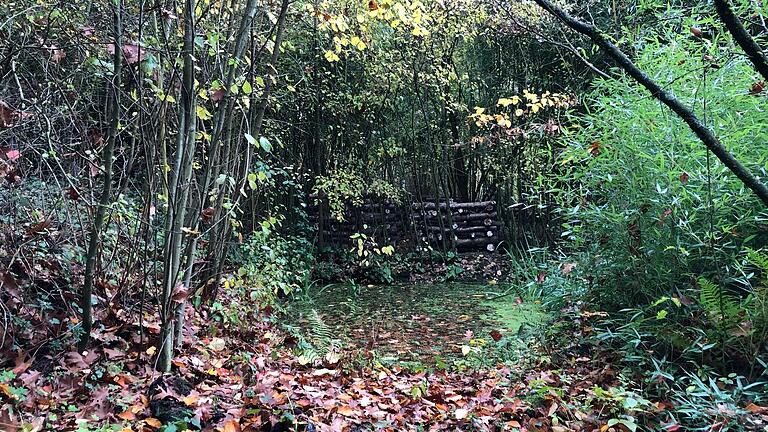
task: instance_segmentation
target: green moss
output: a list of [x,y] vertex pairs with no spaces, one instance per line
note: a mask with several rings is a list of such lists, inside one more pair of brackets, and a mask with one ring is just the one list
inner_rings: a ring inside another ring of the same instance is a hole
[[488,300],[505,292],[512,292],[514,287],[478,284],[447,283],[443,284],[369,285],[330,285],[289,306],[295,326],[307,328],[307,314],[315,310],[323,320],[334,332],[334,337],[343,339],[348,348],[374,346],[381,359],[432,363],[435,358],[452,359],[463,358],[460,347],[467,343],[466,336],[470,331],[474,338],[491,339],[490,333],[494,330],[500,331],[506,336],[529,333],[544,326],[549,317],[538,303],[517,303],[515,295]]

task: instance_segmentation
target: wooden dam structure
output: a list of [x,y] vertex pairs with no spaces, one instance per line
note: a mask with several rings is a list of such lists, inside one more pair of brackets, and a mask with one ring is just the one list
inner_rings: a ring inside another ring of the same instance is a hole
[[342,221],[330,217],[323,203],[310,207],[310,219],[316,227],[318,246],[345,247],[352,245],[351,235],[360,233],[374,239],[380,245],[389,245],[419,251],[432,249],[445,251],[468,252],[495,252],[503,239],[503,232],[495,201],[468,202],[440,201],[398,204],[391,201],[378,202],[367,198],[362,205],[356,207],[348,206]]

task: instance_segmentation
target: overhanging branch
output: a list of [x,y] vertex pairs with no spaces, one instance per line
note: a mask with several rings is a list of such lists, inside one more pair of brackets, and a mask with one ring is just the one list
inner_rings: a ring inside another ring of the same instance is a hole
[[768,207],[768,187],[735,158],[722,144],[711,129],[706,126],[695,114],[692,109],[684,104],[671,93],[665,90],[631,61],[628,56],[609,40],[593,25],[582,21],[575,18],[549,0],[535,0],[537,4],[546,10],[572,29],[588,37],[610,57],[630,76],[649,91],[655,98],[663,103],[680,117],[709,150],[761,200]]
[[744,51],[756,69],[764,79],[768,80],[768,62],[762,49],[747,31],[738,17],[734,12],[729,0],[714,0],[715,7],[720,18],[737,43]]

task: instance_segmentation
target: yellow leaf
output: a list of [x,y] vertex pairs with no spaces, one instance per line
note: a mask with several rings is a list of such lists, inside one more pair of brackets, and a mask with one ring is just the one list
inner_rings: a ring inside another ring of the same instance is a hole
[[185,405],[190,406],[196,406],[199,400],[199,396],[190,394],[190,395],[183,397],[183,401]]
[[188,235],[197,235],[201,234],[201,232],[188,227],[183,227],[182,226],[181,231]]
[[145,423],[150,426],[155,428],[159,428],[162,426],[162,422],[159,419],[151,417],[146,419],[145,418]]
[[519,101],[519,97],[518,99],[516,95],[514,98],[500,98],[497,103],[497,105],[504,107],[506,107],[510,105],[517,104]]
[[146,350],[146,354],[150,355],[151,356],[155,354],[157,349],[156,346],[151,346]]
[[327,61],[333,63],[331,62],[339,61],[340,57],[334,52],[330,50],[327,50],[324,54],[324,56]]
[[223,432],[239,432],[240,430],[240,426],[238,422],[237,421],[232,419],[233,420],[228,420],[225,424],[223,430]]
[[198,118],[203,121],[211,119],[212,117],[211,113],[204,107],[200,106],[196,106],[196,113]]
[[338,413],[343,415],[349,417],[353,416],[355,414],[355,410],[349,406],[345,406],[338,407],[337,411]]

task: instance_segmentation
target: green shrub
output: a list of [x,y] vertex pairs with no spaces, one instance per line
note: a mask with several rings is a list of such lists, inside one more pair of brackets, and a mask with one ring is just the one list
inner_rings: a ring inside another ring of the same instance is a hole
[[[700,276],[718,276],[723,280],[735,275],[735,259],[747,246],[758,249],[768,244],[768,232],[763,225],[766,214],[760,202],[713,156],[708,155],[704,147],[681,120],[628,79],[598,81],[586,101],[591,111],[571,118],[582,127],[572,127],[566,138],[567,147],[561,159],[567,171],[561,184],[571,184],[570,188],[560,190],[564,234],[577,248],[590,250],[592,257],[586,264],[596,279],[600,302],[617,308],[643,304],[695,283]],[[699,114],[713,127],[725,146],[754,173],[765,177],[768,166],[768,112],[764,109],[765,97],[750,94],[749,90],[757,78],[747,59],[729,56],[729,49],[716,43],[709,46],[679,37],[665,43],[650,43],[639,53],[638,64]],[[703,54],[723,59],[720,69],[707,68]]]

